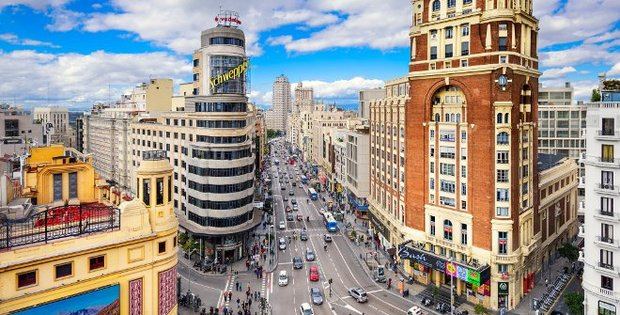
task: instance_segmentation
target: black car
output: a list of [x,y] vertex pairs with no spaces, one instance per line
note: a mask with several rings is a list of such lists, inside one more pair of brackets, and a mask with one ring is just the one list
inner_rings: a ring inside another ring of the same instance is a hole
[[283,186],[281,186],[281,190],[283,191],[287,189]]
[[301,231],[300,234],[300,240],[303,241],[307,241],[308,239],[308,235],[306,231]]
[[288,213],[286,216],[287,221],[294,221],[294,217],[292,213]]
[[293,268],[296,269],[302,269],[303,267],[303,261],[301,257],[297,256],[296,255],[293,259]]

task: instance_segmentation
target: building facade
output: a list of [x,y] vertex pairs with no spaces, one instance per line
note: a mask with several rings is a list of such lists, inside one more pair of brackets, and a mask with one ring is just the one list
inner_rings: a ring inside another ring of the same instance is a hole
[[[246,96],[245,71],[227,80],[216,79],[208,90],[201,89],[205,94],[186,96],[184,111],[160,113],[138,118],[131,125],[131,146],[132,166],[138,168],[142,152],[154,149],[166,150],[174,170],[173,206],[179,217],[181,229],[194,237],[199,242],[201,258],[207,256],[219,262],[236,261],[246,256],[245,249],[252,229],[261,222],[261,212],[253,207],[256,163],[254,137],[255,113]],[[196,66],[211,69],[207,73],[216,78],[246,64],[244,32],[234,27],[220,25],[202,32],[202,47],[194,54]]]
[[375,100],[381,99],[385,99],[386,95],[386,90],[383,88],[377,88],[375,89],[368,89],[359,91],[358,116],[365,119],[370,119],[370,104]]
[[[620,150],[616,148],[620,142],[620,103],[611,101],[587,104],[586,149],[585,157],[582,161],[585,165],[585,207],[584,224],[580,229],[580,236],[584,237],[584,247],[579,259],[584,263],[582,286],[584,290],[584,309],[586,314],[616,314],[620,309],[620,280],[618,263],[613,260],[614,256],[620,255],[617,239],[614,235],[614,231],[620,231],[620,221],[615,206],[620,198],[620,190],[615,182],[620,176]],[[620,98],[620,92],[606,91],[611,98],[616,97]]]
[[44,127],[44,134],[45,142],[51,144],[63,144],[70,147],[74,147],[72,146],[74,140],[69,137],[70,130],[68,109],[65,107],[36,107],[33,111],[33,116],[35,121],[42,124]]
[[45,145],[43,137],[43,128],[41,124],[34,121],[33,116],[19,107],[10,106],[6,104],[0,104],[0,158],[9,155],[22,155],[28,152],[29,147]]
[[285,132],[288,128],[287,120],[292,108],[291,107],[291,87],[287,77],[282,74],[276,78],[273,84],[272,97],[272,101],[273,119],[271,119],[271,124],[270,129]]
[[387,81],[385,86],[386,98],[370,101],[370,195],[369,202],[370,206],[368,215],[374,241],[382,248],[391,248],[405,241],[405,147],[406,143],[405,128],[405,108],[409,98],[410,89],[407,76]]
[[[0,314],[43,314],[54,312],[73,314],[96,311],[100,314],[177,314],[177,238],[178,224],[171,207],[170,196],[172,170],[166,159],[152,159],[143,162],[136,178],[145,189],[140,191],[135,199],[118,204],[109,200],[110,192],[95,173],[90,157],[73,150],[65,150],[61,145],[32,149],[24,171],[25,182],[24,193],[32,202],[31,209],[1,217],[0,228],[3,232],[0,238],[0,281],[4,284],[0,295]],[[23,236],[26,231],[30,237]]]
[[[410,84],[410,100],[406,108],[406,139],[415,139],[406,143],[406,201],[405,221],[412,245],[401,246],[401,256],[420,272],[419,281],[449,287],[453,278],[457,295],[493,310],[512,310],[527,292],[528,281],[537,271],[540,260],[536,251],[523,251],[541,233],[538,215],[537,129],[538,68],[537,43],[538,21],[532,14],[532,1],[469,1],[415,0],[413,4],[413,24],[411,29]],[[441,263],[430,265],[410,254],[419,250]]]
[[344,185],[346,198],[357,217],[363,218],[367,218],[369,205],[368,200],[370,189],[370,130],[367,124],[353,126],[344,132],[343,139],[346,146],[345,155],[345,165],[346,169]]

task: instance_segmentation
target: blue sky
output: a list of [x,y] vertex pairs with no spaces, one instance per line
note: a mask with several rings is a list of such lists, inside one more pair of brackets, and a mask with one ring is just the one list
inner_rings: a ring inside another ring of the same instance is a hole
[[[83,109],[98,101],[115,100],[120,93],[151,77],[172,77],[177,83],[191,80],[190,55],[198,47],[201,30],[214,26],[213,18],[222,4],[224,8],[239,11],[252,60],[250,97],[258,104],[269,106],[272,82],[277,75],[286,74],[292,83],[301,82],[314,88],[318,98],[344,105],[356,104],[356,90],[381,86],[385,80],[405,75],[407,71],[408,35],[411,9],[409,0],[263,0],[259,1],[247,0],[114,0],[110,1],[32,0],[0,0],[0,102],[15,102],[29,107],[50,104]],[[543,84],[551,86],[572,81],[578,98],[585,99],[596,84],[598,72],[605,72],[614,77],[620,76],[620,0],[534,0],[535,14],[540,20],[540,55]]]

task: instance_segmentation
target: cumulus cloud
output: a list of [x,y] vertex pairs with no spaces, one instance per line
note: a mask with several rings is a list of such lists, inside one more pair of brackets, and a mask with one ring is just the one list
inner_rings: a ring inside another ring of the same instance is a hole
[[[122,90],[153,77],[158,77],[178,79],[191,73],[191,65],[184,60],[162,52],[137,54],[113,54],[99,51],[88,54],[48,54],[27,50],[18,50],[10,52],[0,52],[0,95],[13,96],[17,102],[29,104],[45,104],[48,98],[51,104],[69,106],[76,105],[87,106],[96,101],[107,101],[110,86],[114,87],[111,95],[114,101]],[[27,94],[23,88],[28,87]],[[24,68],[24,64],[30,65]]]
[[24,39],[20,38],[16,35],[11,33],[2,33],[0,36],[0,41],[3,41],[13,45],[24,46],[38,46],[55,48],[59,48],[60,46],[54,44],[49,42],[42,41],[30,39]]
[[272,104],[273,91],[263,92],[254,90],[247,94],[251,102],[258,105],[263,105],[267,104],[268,105]]
[[556,78],[560,78],[565,76],[570,73],[576,72],[576,68],[569,66],[565,66],[567,67],[558,68],[554,68],[548,69],[543,72],[542,78],[550,78],[548,79]]
[[553,67],[574,66],[587,63],[601,63],[610,64],[620,60],[620,53],[612,50],[608,50],[608,45],[599,45],[586,44],[563,50],[551,51],[539,53],[542,64],[546,67]]
[[[362,89],[378,88],[384,86],[384,81],[376,79],[368,79],[360,77],[354,77],[350,79],[338,80],[331,82],[316,80],[302,81],[303,86],[313,88],[315,97],[320,98],[346,98],[357,97],[357,93]],[[291,84],[294,86],[297,84]]]
[[611,76],[620,75],[620,62],[617,62],[607,73],[607,75]]
[[59,7],[64,5],[71,0],[0,0],[0,10],[5,7],[22,5],[30,7],[36,10],[43,10],[49,7]]

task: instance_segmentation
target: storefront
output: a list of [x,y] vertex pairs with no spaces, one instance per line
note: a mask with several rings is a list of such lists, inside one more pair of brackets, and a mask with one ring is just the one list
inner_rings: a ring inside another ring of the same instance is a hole
[[368,216],[370,224],[371,230],[372,235],[373,233],[373,238],[379,248],[388,248],[392,247],[390,240],[391,238],[390,231],[382,222],[372,211],[368,211]]
[[368,211],[369,207],[368,202],[365,198],[358,198],[353,192],[349,192],[347,198],[348,196],[348,200],[352,207],[357,218],[362,219],[368,219]]
[[437,286],[445,286],[449,288],[452,282],[456,295],[463,296],[470,302],[476,304],[481,303],[488,306],[490,302],[490,267],[486,265],[477,268],[457,262],[450,261],[444,257],[435,254],[422,249],[400,244],[398,254],[399,258],[405,262],[405,270],[412,275],[415,280],[425,285],[434,284]]

